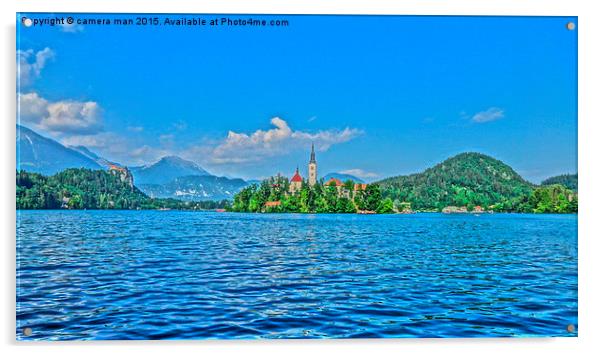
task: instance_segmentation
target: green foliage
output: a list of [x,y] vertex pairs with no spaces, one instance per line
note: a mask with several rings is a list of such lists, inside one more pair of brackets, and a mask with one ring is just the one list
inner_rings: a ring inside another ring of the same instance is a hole
[[[353,182],[347,181],[338,190],[335,183],[324,186],[322,181],[312,187],[304,182],[300,191],[291,196],[288,192],[289,180],[280,176],[263,181],[260,185],[248,186],[236,195],[231,210],[243,212],[341,213],[350,213],[361,211],[384,213],[420,211],[440,211],[446,207],[464,208],[468,211],[473,211],[477,208],[498,212],[543,213],[576,213],[578,209],[575,174],[574,179],[575,191],[558,184],[537,187],[526,181],[510,167],[502,162],[482,154],[474,153],[462,153],[418,174],[389,178],[367,186],[365,190],[355,191]],[[572,187],[573,176],[560,176],[556,178]],[[266,207],[266,201],[280,201],[280,206]]]
[[381,201],[377,209],[377,213],[383,214],[392,213],[394,212],[394,204],[391,198],[386,198],[382,200]]
[[[245,188],[235,195],[233,204],[229,210],[239,212],[266,212],[273,213],[277,212],[300,213],[355,213],[359,210],[367,210],[376,212],[380,210],[385,213],[394,212],[392,199],[383,206],[380,187],[369,185],[365,191],[360,190],[354,191],[355,184],[351,181],[346,181],[343,186],[337,187],[333,182],[325,186],[323,179],[311,187],[305,180],[302,184],[301,190],[293,194],[288,193],[289,183],[285,177],[278,176],[266,179],[259,185],[252,185]],[[266,207],[265,202],[280,202],[280,205]]]
[[122,181],[119,175],[99,170],[77,169],[67,169],[50,177],[39,174],[19,170],[16,175],[16,209],[57,209],[61,208],[72,209],[221,209],[230,206],[228,201],[186,202],[173,199],[156,199],[148,197],[134,186],[129,185],[128,181]]
[[579,191],[578,190],[578,174],[565,174],[557,176],[551,177],[545,180],[540,184],[543,186],[548,186],[550,185],[559,184],[575,192]]
[[569,189],[559,184],[546,186],[536,189],[530,196],[528,201],[529,207],[536,213],[576,213],[578,210],[578,204],[577,195]]
[[421,173],[405,176],[392,177],[375,183],[382,188],[383,197],[388,197],[398,202],[410,203],[414,210],[441,210],[447,206],[466,207],[470,210],[476,206],[480,206],[486,209],[493,205],[509,203],[516,198],[521,198],[530,194],[534,187],[515,172],[512,168],[500,161],[479,153],[463,153],[449,159]]

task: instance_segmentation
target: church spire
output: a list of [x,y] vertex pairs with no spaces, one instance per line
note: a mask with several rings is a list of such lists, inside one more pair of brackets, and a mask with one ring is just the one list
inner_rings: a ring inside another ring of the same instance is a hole
[[310,160],[308,164],[308,178],[309,184],[310,186],[314,186],[316,184],[317,180],[317,165],[316,161],[315,156],[314,144],[312,143],[311,153],[310,156]]
[[315,164],[316,162],[315,157],[314,144],[312,143],[311,153],[310,155],[310,159],[309,163],[313,163]]

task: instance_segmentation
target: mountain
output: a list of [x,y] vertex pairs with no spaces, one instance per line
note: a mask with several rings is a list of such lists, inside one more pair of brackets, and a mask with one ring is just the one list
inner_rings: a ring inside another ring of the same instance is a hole
[[188,210],[197,209],[222,209],[230,206],[227,201],[216,202],[212,201],[192,202],[169,199],[162,199],[150,198],[128,182],[122,179],[119,170],[113,169],[108,171],[82,169],[67,169],[50,177],[35,173],[24,171],[16,171],[16,209],[23,209],[175,209],[183,209]]
[[544,186],[550,185],[559,184],[573,191],[578,191],[578,174],[565,174],[557,176],[551,177],[541,182],[541,185]]
[[134,180],[137,185],[148,184],[165,184],[170,182],[179,177],[190,176],[206,176],[210,175],[208,172],[193,162],[185,160],[176,156],[166,156],[153,164],[145,166],[135,167],[130,168],[134,176]]
[[28,128],[23,126],[17,125],[16,130],[17,169],[40,173],[44,175],[52,175],[69,168],[104,169],[97,162],[78,151],[64,146],[56,141],[52,139],[44,137]]
[[391,177],[375,183],[381,187],[384,196],[404,202],[409,202],[414,210],[429,209],[441,209],[447,206],[482,206],[486,207],[499,203],[507,203],[512,200],[528,196],[533,189],[533,185],[525,180],[510,167],[501,161],[479,153],[462,153],[446,160],[423,172],[406,176]]
[[350,180],[354,181],[356,183],[366,183],[363,180],[355,176],[349,174],[337,173],[328,173],[330,174],[326,174],[323,178],[325,182],[326,182],[332,178],[334,178],[338,179],[343,182]]
[[156,198],[172,198],[189,201],[218,200],[231,199],[238,191],[250,184],[239,178],[233,179],[208,175],[204,176],[186,176],[178,177],[168,183],[162,184],[136,184],[142,191],[151,197]]
[[105,168],[109,168],[111,166],[121,166],[121,165],[115,162],[110,161],[104,158],[99,156],[84,146],[79,145],[81,146],[70,146],[68,147],[79,152],[83,155],[94,161],[101,166]]

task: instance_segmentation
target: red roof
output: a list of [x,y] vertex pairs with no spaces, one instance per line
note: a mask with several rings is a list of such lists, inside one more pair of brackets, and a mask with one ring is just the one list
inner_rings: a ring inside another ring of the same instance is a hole
[[266,201],[264,205],[267,207],[269,207],[280,206],[281,205],[281,201],[268,201],[267,203]]
[[359,184],[359,183],[354,185],[354,190],[366,190],[367,186],[367,184]]
[[297,169],[294,176],[292,177],[291,182],[302,182],[302,178],[299,174],[298,169]]
[[341,186],[344,184],[338,179],[333,177],[325,183],[326,186],[330,186],[334,181],[335,185],[336,186]]

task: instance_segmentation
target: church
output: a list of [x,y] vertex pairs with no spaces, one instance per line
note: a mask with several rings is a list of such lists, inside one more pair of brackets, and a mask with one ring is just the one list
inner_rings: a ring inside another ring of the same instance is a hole
[[[312,143],[310,158],[308,165],[308,182],[310,186],[314,186],[317,182],[317,163],[315,157],[314,143]],[[289,188],[289,193],[294,194],[301,190],[303,179],[299,173],[299,169],[297,168],[295,173],[293,177],[291,178]]]
[[[354,183],[349,189],[344,187],[345,184],[340,180],[334,177],[325,182],[324,186],[335,186],[339,197],[353,198],[358,192],[365,191],[368,185],[364,183]],[[312,188],[317,182],[317,164],[315,154],[314,144],[312,144],[310,158],[308,165],[308,183]],[[303,177],[299,174],[299,169],[298,167],[290,181],[288,193],[295,194],[301,190],[303,182]]]

